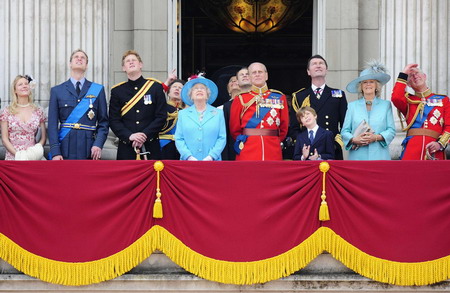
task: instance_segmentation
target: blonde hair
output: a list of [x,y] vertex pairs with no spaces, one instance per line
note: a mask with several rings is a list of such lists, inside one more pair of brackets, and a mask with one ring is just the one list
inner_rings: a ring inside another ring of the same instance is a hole
[[[381,83],[377,80],[375,78],[376,83],[375,96],[380,97],[382,92],[382,87]],[[360,82],[359,81],[357,90],[359,95],[359,98],[362,98],[364,94],[362,88],[362,83],[366,80],[364,80]]]
[[[13,114],[17,114],[18,97],[16,93],[16,88],[15,88],[17,84],[20,79],[25,79],[29,84],[29,77],[26,75],[18,75],[14,80],[11,86],[11,90],[10,94],[11,98],[11,102],[9,106],[9,111]],[[30,87],[30,93],[28,97],[28,103],[34,108],[36,107],[33,102],[33,97],[32,92]]]

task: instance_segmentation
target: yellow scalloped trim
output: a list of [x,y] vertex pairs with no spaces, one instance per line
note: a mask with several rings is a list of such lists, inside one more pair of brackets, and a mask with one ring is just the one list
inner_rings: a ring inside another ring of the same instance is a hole
[[112,279],[126,273],[147,258],[157,249],[162,251],[173,261],[188,271],[202,278],[213,281],[230,284],[242,285],[262,283],[288,276],[304,267],[325,250],[329,252],[346,266],[359,274],[377,281],[396,285],[409,286],[416,285],[420,286],[436,283],[450,278],[450,256],[426,262],[406,263],[390,261],[374,257],[363,252],[349,243],[329,228],[321,227],[303,242],[286,252],[274,257],[258,261],[248,262],[233,262],[217,260],[201,255],[188,247],[163,227],[159,226],[154,226],[134,243],[125,249],[113,255],[96,261],[75,263],[54,261],[26,251],[4,235],[0,233],[0,257],[24,273],[50,283],[74,286],[87,285]]
[[74,286],[87,285],[101,282],[115,278],[126,273],[150,256],[155,249],[153,238],[155,232],[151,229],[130,246],[119,252],[108,257],[99,260],[88,262],[77,262],[77,263],[57,261],[42,257],[27,251],[19,246],[6,236],[0,233],[0,257],[20,271],[30,276],[35,277],[49,283]]
[[262,283],[288,276],[303,268],[316,257],[323,252],[321,240],[323,238],[320,231],[318,230],[300,244],[286,252],[277,256],[259,261],[247,262],[233,262],[217,260],[204,256],[192,250],[161,226],[155,226],[151,229],[158,233],[156,239],[162,241],[156,246],[174,262],[190,272],[202,278],[212,281],[229,284],[246,285],[258,283]]
[[347,267],[361,275],[380,282],[403,286],[419,286],[428,285],[446,280],[450,278],[450,256],[445,257],[430,261],[410,263],[390,261],[375,257],[363,252],[349,243],[329,228],[322,227],[318,229],[324,232],[320,234],[324,237],[322,240],[326,245],[325,250],[332,254],[333,257],[340,261]]

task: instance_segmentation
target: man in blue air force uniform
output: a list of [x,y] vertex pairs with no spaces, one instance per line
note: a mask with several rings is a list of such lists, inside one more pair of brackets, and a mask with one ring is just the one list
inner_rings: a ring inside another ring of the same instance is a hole
[[88,62],[88,56],[83,50],[78,49],[71,54],[69,66],[71,76],[69,80],[52,88],[51,90],[48,119],[48,133],[50,145],[50,155],[53,160],[74,159],[92,159],[97,160],[101,158],[102,149],[107,137],[109,129],[108,122],[107,107],[104,88],[102,85],[91,82],[85,78]]

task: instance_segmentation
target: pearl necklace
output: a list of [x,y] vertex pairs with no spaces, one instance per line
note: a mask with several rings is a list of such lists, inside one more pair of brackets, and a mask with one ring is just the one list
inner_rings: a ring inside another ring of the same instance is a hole
[[28,103],[23,105],[21,104],[17,104],[18,107],[26,108],[26,107],[30,106],[30,103]]

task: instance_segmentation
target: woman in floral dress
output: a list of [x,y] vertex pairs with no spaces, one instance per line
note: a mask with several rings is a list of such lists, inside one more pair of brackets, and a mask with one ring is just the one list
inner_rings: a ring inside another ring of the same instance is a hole
[[[14,80],[11,87],[11,104],[0,112],[1,135],[3,144],[6,149],[6,155],[5,160],[40,160],[43,156],[43,147],[46,141],[45,121],[46,119],[42,110],[33,103],[30,83],[33,79],[28,75],[23,76],[19,75]],[[36,143],[35,138],[39,127],[41,130],[40,142]]]

